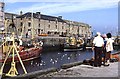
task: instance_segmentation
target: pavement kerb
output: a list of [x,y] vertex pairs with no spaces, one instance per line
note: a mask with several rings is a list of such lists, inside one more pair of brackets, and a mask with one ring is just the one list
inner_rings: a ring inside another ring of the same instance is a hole
[[81,61],[77,62],[67,64],[63,64],[61,67],[62,69],[66,69],[71,67],[83,64],[83,62]]
[[[19,75],[15,77],[7,78],[10,79],[23,79],[21,78],[25,79],[28,79],[35,78],[40,75],[46,74],[54,72],[57,72],[58,71],[57,68],[47,68],[49,69],[41,70],[37,71],[25,74],[21,75]],[[6,78],[5,77],[5,79],[6,79]]]

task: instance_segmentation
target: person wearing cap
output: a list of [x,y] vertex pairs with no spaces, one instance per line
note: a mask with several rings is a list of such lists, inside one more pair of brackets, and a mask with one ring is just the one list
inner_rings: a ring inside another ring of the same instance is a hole
[[101,36],[100,32],[97,32],[97,36],[93,39],[93,44],[92,51],[93,49],[95,54],[94,55],[94,66],[97,67],[99,67],[97,66],[101,67],[102,61],[102,53],[104,45],[104,41],[102,37]]

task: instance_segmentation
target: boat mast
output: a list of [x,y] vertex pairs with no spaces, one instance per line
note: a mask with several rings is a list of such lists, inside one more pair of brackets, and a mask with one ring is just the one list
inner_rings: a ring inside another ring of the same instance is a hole
[[24,18],[25,20],[23,20],[24,22],[22,26],[21,39],[23,35],[25,30],[24,27],[25,29],[25,24],[24,24],[26,21],[26,17]]
[[34,18],[34,13],[31,13],[31,18],[32,22],[31,20],[32,28],[32,39],[34,39],[34,30],[33,32],[34,28],[33,20]]

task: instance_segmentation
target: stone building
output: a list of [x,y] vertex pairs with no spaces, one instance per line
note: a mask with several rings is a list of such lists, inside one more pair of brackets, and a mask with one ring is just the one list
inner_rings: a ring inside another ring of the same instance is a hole
[[22,14],[16,18],[17,20],[17,22],[19,22],[17,25],[18,30],[19,34],[23,31],[24,34],[28,32],[28,33],[32,34],[32,30],[34,34],[34,35],[43,34],[47,34],[52,35],[50,34],[61,35],[63,31],[63,33],[65,33],[67,28],[66,26],[66,22],[63,20],[62,19],[59,15],[59,17],[50,16],[48,15],[44,15],[39,12],[33,13],[29,12],[24,14],[20,13]]
[[58,16],[58,17],[46,15],[42,14],[39,12],[34,13],[28,12],[24,14],[21,12],[20,11],[20,15],[9,13],[5,13],[5,19],[7,20],[6,24],[10,31],[11,30],[13,29],[11,28],[10,27],[11,23],[15,22],[14,23],[14,24],[17,30],[17,34],[20,35],[24,35],[24,37],[27,32],[29,36],[30,35],[33,35],[31,34],[38,36],[40,34],[48,34],[49,36],[53,35],[52,36],[54,35],[61,36],[78,35],[84,37],[86,36],[89,37],[91,36],[91,26],[90,26],[87,24],[79,22],[67,20],[63,19],[62,16]]
[[2,2],[0,2],[0,29],[1,27],[0,31],[4,30],[4,28],[2,28],[4,25],[4,3]]
[[92,33],[91,32],[91,26],[87,24],[79,22],[67,20],[65,20],[67,23],[69,27],[69,33],[71,34],[78,35],[82,37],[91,37]]

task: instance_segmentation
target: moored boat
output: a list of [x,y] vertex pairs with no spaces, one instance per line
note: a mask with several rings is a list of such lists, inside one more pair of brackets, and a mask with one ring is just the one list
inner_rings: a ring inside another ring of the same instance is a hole
[[[26,61],[31,60],[35,58],[38,58],[39,57],[41,52],[42,52],[42,47],[39,43],[27,44],[24,43],[23,45],[16,45],[18,51],[21,59],[22,61]],[[4,62],[5,59],[9,51],[11,50],[12,44],[13,41],[9,41],[11,40],[7,41],[2,45],[1,49],[2,51],[0,53],[1,57],[0,58],[0,62]],[[6,62],[11,62],[12,60],[12,51],[9,56],[10,57],[8,57]],[[17,54],[16,55],[15,53],[14,58],[16,62],[19,61]],[[19,43],[18,39],[15,43]]]
[[[19,53],[22,60],[22,61],[26,61],[34,59],[39,57],[42,50],[42,48],[31,48],[28,50],[20,51]],[[11,62],[12,60],[12,56],[9,56],[7,60],[7,62]],[[5,57],[5,56],[1,58],[3,59],[0,59],[0,62],[4,62]],[[17,55],[14,56],[16,62],[17,60],[18,62],[18,58]]]
[[69,51],[69,50],[73,51],[78,50],[83,50],[84,42],[84,40],[83,39],[79,37],[79,38],[72,37],[68,37],[66,40],[66,42],[64,44],[64,51]]

